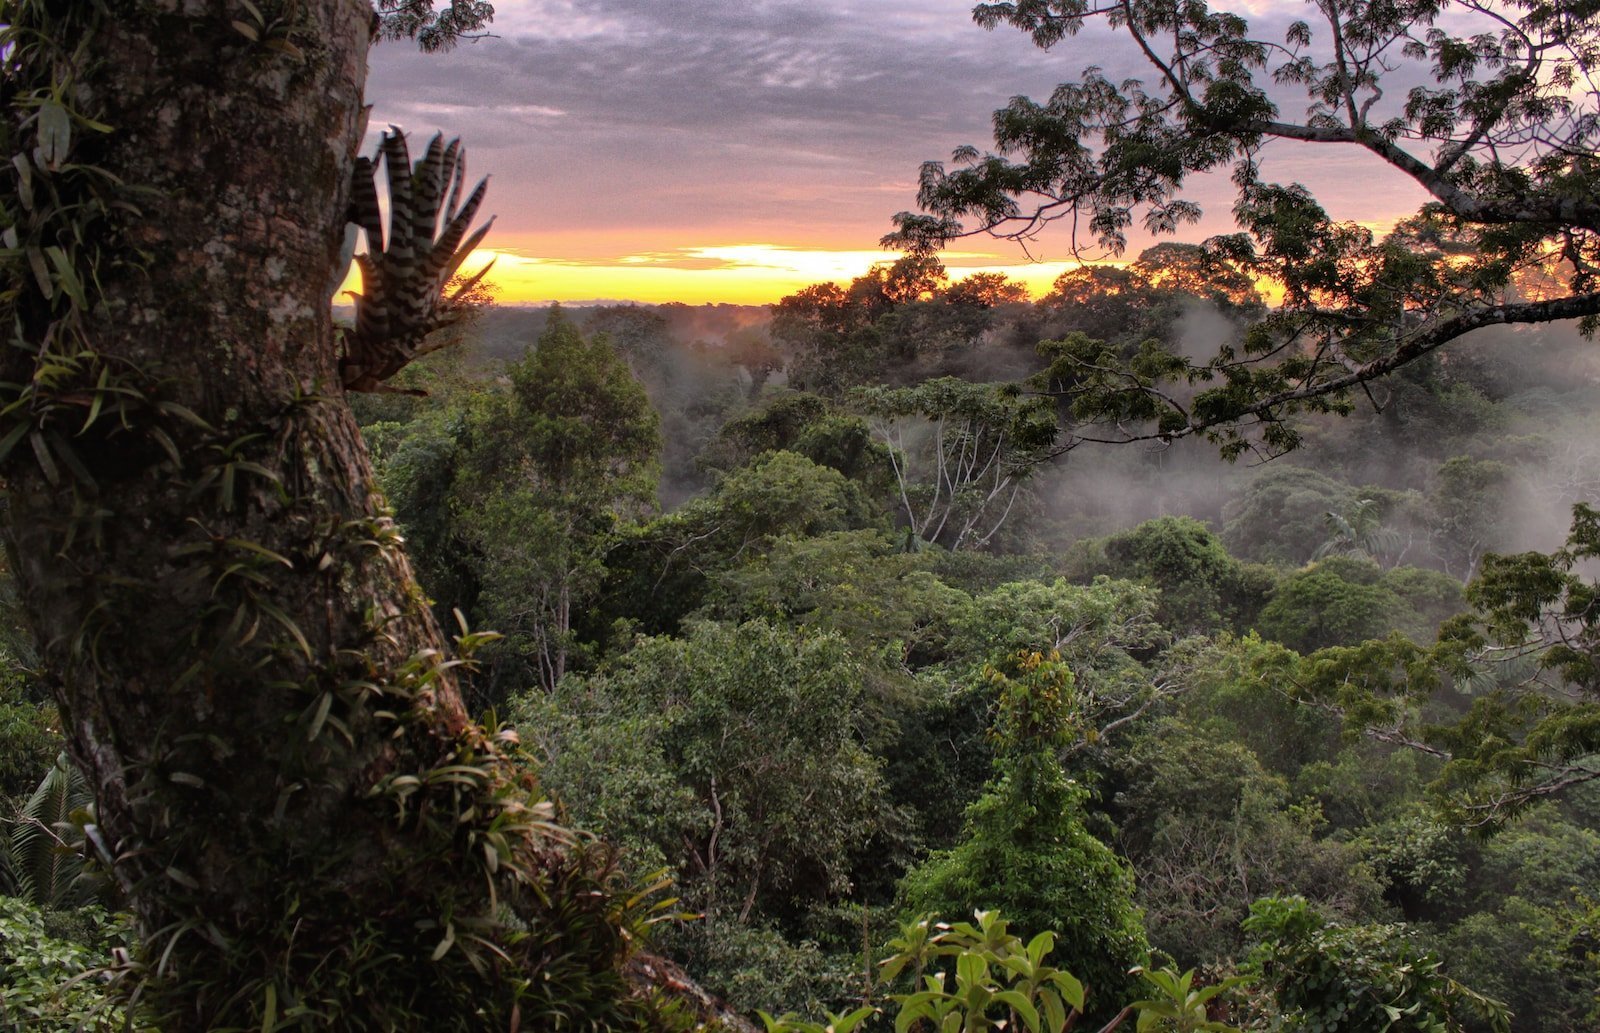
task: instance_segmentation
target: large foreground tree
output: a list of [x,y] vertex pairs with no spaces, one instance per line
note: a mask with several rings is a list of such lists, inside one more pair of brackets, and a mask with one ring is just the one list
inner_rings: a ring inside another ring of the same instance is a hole
[[[1271,278],[1283,287],[1284,307],[1211,360],[1198,360],[1158,347],[1125,362],[1100,350],[1061,349],[1050,379],[1076,417],[1077,433],[1064,442],[1208,436],[1234,456],[1247,447],[1280,452],[1298,441],[1288,420],[1295,412],[1345,409],[1364,385],[1480,327],[1582,317],[1590,327],[1600,310],[1599,98],[1592,77],[1600,57],[1600,7],[1587,0],[1308,0],[1299,19],[1260,33],[1244,16],[1210,9],[1202,0],[1017,0],[976,5],[973,17],[986,28],[1008,23],[1070,56],[1079,32],[1117,33],[1148,63],[1149,75],[1117,82],[1092,66],[1041,103],[1019,96],[994,116],[996,149],[959,148],[952,167],[929,161],[921,171],[920,213],[901,213],[887,242],[924,254],[963,234],[987,232],[1027,242],[1057,222],[1071,227],[1073,247],[1120,255],[1137,220],[1148,233],[1172,233],[1200,218],[1195,181],[1207,173],[1231,174],[1238,233],[1212,237],[1205,249],[1219,275]],[[1375,190],[1386,180],[1424,190],[1429,203],[1386,236],[1332,217],[1305,186],[1270,181],[1271,156],[1293,146],[1365,155]]]
[[[421,0],[240,0],[236,2],[3,0],[0,4],[0,90],[4,90],[0,322],[0,446],[6,490],[5,543],[76,758],[91,779],[100,810],[91,837],[136,915],[145,948],[125,973],[162,1029],[514,1029],[626,1024],[629,1009],[618,967],[628,928],[604,852],[559,828],[514,757],[514,740],[476,727],[464,712],[445,644],[380,503],[344,390],[376,387],[421,349],[423,332],[446,317],[436,302],[477,200],[460,198],[460,149],[433,146],[413,170],[399,140],[386,143],[384,160],[398,217],[385,229],[369,206],[370,167],[357,161],[367,49],[374,33],[415,36],[432,48],[483,23],[488,5],[458,1],[436,14]],[[372,253],[358,327],[340,339],[330,317],[353,178]]]

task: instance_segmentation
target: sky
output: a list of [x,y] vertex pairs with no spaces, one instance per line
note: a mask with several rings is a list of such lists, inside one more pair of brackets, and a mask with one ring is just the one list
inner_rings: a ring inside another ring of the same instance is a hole
[[[916,173],[922,160],[947,158],[956,145],[989,143],[991,113],[1018,93],[1044,99],[1055,85],[1096,64],[1114,79],[1150,74],[1128,41],[1093,29],[1043,52],[1014,28],[983,29],[972,23],[967,0],[498,0],[491,37],[465,43],[446,54],[424,55],[407,43],[383,43],[373,49],[367,92],[373,110],[366,152],[375,150],[378,131],[392,122],[421,143],[435,131],[463,138],[470,177],[491,176],[487,209],[497,217],[485,247],[498,257],[492,275],[502,303],[596,300],[770,303],[811,283],[846,280],[896,256],[877,247],[895,212],[915,207]],[[1334,215],[1382,227],[1416,210],[1421,195],[1362,154],[1278,142],[1266,154],[1272,178],[1308,182]],[[954,277],[978,270],[1006,272],[1040,294],[1073,261],[1065,230],[1044,236],[1026,255],[1015,244],[976,236],[958,242],[943,257]],[[1220,176],[1193,191],[1208,215],[1179,240],[1232,231],[1228,184]],[[1304,7],[1293,0],[1235,3],[1274,38]],[[1127,259],[1155,240],[1134,238]]]

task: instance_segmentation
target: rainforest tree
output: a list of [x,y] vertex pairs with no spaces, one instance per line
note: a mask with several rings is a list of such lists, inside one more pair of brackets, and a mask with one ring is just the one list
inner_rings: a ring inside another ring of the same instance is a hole
[[436,301],[481,193],[460,201],[460,148],[437,143],[413,168],[403,141],[390,137],[383,156],[398,217],[387,227],[359,204],[372,253],[360,324],[340,342],[330,312],[353,189],[371,187],[370,164],[358,161],[367,48],[375,30],[440,46],[488,20],[488,5],[458,2],[435,14],[427,0],[320,0],[208,6],[153,0],[66,4],[13,0],[0,4],[0,134],[8,157],[0,184],[5,342],[0,348],[0,474],[7,484],[6,548],[74,756],[92,783],[100,812],[91,837],[134,912],[149,961],[130,970],[162,1028],[475,1029],[626,1022],[619,961],[627,938],[603,853],[553,823],[507,738],[473,725],[463,708],[446,646],[381,506],[345,390],[377,387],[417,352],[442,313]]
[[1065,775],[1058,754],[1079,732],[1073,708],[1074,677],[1058,653],[1020,652],[999,667],[988,667],[983,675],[997,688],[994,776],[982,797],[968,808],[963,839],[952,850],[936,852],[904,878],[901,894],[910,913],[929,913],[950,922],[974,911],[996,910],[1015,917],[1020,927],[1054,932],[1063,966],[1084,982],[1091,993],[1088,1015],[1108,1019],[1136,988],[1128,971],[1150,952],[1133,898],[1133,874],[1083,825],[1083,807],[1088,791]]
[[[1299,440],[1287,418],[1300,411],[1345,411],[1361,387],[1483,326],[1582,318],[1591,329],[1600,312],[1595,272],[1600,253],[1596,147],[1600,113],[1585,78],[1600,57],[1600,10],[1582,0],[1404,0],[1394,3],[1316,0],[1300,19],[1268,36],[1243,17],[1193,0],[1018,0],[977,4],[973,18],[986,28],[1013,25],[1046,49],[1084,31],[1121,34],[1145,56],[1150,75],[1117,83],[1092,66],[1041,103],[1021,96],[995,114],[995,150],[960,147],[951,166],[931,161],[921,168],[918,213],[901,213],[887,242],[926,255],[958,236],[986,232],[1026,242],[1063,219],[1074,229],[1073,246],[1120,255],[1137,220],[1150,233],[1171,233],[1201,217],[1193,182],[1205,173],[1231,173],[1239,232],[1208,239],[1203,254],[1218,276],[1273,279],[1283,286],[1285,304],[1211,359],[1192,359],[1170,349],[1124,361],[1072,362],[1053,376],[1080,430],[1057,447],[1088,440],[1168,440],[1197,434],[1218,442],[1226,453],[1287,451]],[[1332,217],[1304,185],[1272,182],[1264,146],[1273,141],[1363,152],[1377,171],[1425,190],[1428,204],[1386,236]],[[1543,271],[1540,294],[1518,291],[1521,276]]]
[[957,549],[984,547],[1002,530],[1025,484],[1055,439],[1055,422],[1049,406],[1036,399],[1022,399],[998,387],[943,377],[909,388],[861,388],[853,400],[868,416],[874,436],[888,448],[901,510],[913,540]]
[[532,675],[548,691],[565,675],[575,648],[572,613],[595,594],[605,574],[605,553],[618,526],[638,522],[654,509],[658,475],[659,421],[643,390],[603,332],[587,339],[556,309],[535,348],[508,369],[511,391],[486,397],[473,415],[474,445],[457,480],[465,537],[473,543],[479,561],[480,611],[508,641],[517,660],[506,665],[513,679]]

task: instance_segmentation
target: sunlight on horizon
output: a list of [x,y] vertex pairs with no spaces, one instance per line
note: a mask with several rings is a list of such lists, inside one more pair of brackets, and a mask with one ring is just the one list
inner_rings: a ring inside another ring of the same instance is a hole
[[[827,282],[845,284],[876,266],[892,263],[897,255],[879,250],[836,250],[757,243],[733,243],[639,252],[611,258],[580,260],[539,257],[514,248],[489,248],[477,250],[463,268],[475,272],[491,259],[496,263],[485,279],[494,286],[496,303],[514,305],[605,300],[656,304],[679,302],[692,305],[718,303],[752,305],[772,304],[811,285]],[[984,252],[950,251],[941,255],[953,282],[975,273],[1001,273],[1025,285],[1034,299],[1042,297],[1061,274],[1081,264],[1075,261],[1005,262],[1000,256]],[[359,273],[353,266],[337,298],[347,302],[347,292],[360,291]]]

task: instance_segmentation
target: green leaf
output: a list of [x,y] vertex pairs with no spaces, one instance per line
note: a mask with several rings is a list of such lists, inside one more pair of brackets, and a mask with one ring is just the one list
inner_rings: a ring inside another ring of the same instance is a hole
[[198,890],[200,883],[191,876],[176,867],[169,866],[164,870],[167,876],[182,886],[191,890]]
[[254,474],[275,484],[281,484],[281,479],[276,472],[260,464],[250,461],[238,460],[230,464],[240,470]]
[[49,431],[47,436],[54,454],[90,492],[98,492],[98,485],[69,442],[53,431]]
[[65,160],[70,149],[72,134],[72,122],[70,114],[60,102],[52,98],[44,101],[39,110],[38,119],[39,152],[45,166],[52,170],[58,169]]
[[275,983],[268,983],[265,988],[261,1033],[270,1033],[276,1026],[277,999]]
[[1056,972],[1051,975],[1050,980],[1057,987],[1065,1001],[1075,1010],[1081,1012],[1084,1006],[1085,994],[1083,983],[1070,973],[1064,972]]
[[960,985],[970,987],[981,984],[987,975],[988,967],[985,959],[976,954],[964,953],[957,957],[957,980]]
[[1020,992],[1013,990],[1005,990],[994,994],[994,1000],[1005,1005],[1017,1013],[1031,1030],[1038,1033],[1040,1029],[1038,1012],[1034,1005]]
[[80,309],[88,309],[87,297],[78,278],[70,257],[61,247],[52,245],[46,248],[44,252],[56,270],[56,277],[63,291],[74,305]]
[[1248,982],[1248,976],[1234,976],[1203,988],[1192,995],[1191,999],[1198,1004],[1203,1004],[1218,994]]
[[175,443],[165,431],[158,427],[152,427],[147,431],[150,435],[160,446],[175,467],[182,467],[181,455]]
[[864,1006],[846,1015],[829,1015],[829,1021],[826,1027],[827,1033],[852,1033],[863,1022],[869,1017],[877,1012],[876,1008],[869,1006]]
[[60,475],[43,435],[36,430],[29,434],[29,441],[42,472],[49,484],[53,486],[60,485]]
[[231,547],[243,549],[262,556],[293,570],[293,562],[278,553],[260,544],[247,539],[235,538],[229,538],[225,540],[225,544]]
[[935,1020],[944,1010],[938,1006],[948,1004],[948,996],[937,989],[939,982],[935,977],[927,977],[928,983],[935,988],[914,994],[897,996],[892,998],[901,1004],[901,1010],[896,1019],[896,1033],[902,1033],[918,1020],[924,1018]]
[[157,410],[163,413],[177,416],[204,431],[214,431],[213,427],[206,421],[187,407],[178,403],[169,401],[158,401],[156,405]]
[[453,923],[446,922],[444,937],[435,948],[431,955],[430,960],[436,962],[443,958],[455,943],[455,934]]
[[315,713],[306,735],[307,741],[315,741],[319,735],[328,718],[334,698],[332,691],[325,691],[321,696]]
[[55,295],[55,284],[43,253],[38,247],[27,247],[24,252],[36,282],[46,300],[52,300]]
[[313,657],[313,652],[307,639],[292,619],[274,604],[258,598],[255,602],[256,607],[283,627],[295,640],[305,657],[310,661]]
[[[11,162],[18,173],[17,185],[19,198],[24,208],[30,211],[34,209],[34,199],[32,173],[32,165],[25,155],[13,155]],[[19,241],[16,237],[15,228],[11,227],[7,229],[11,235],[7,240],[7,247],[14,248],[18,246]]]
[[1066,1024],[1067,1018],[1067,1012],[1059,997],[1053,990],[1045,989],[1039,992],[1038,997],[1044,1013],[1046,1033],[1061,1033]]
[[4,460],[11,452],[22,438],[30,429],[30,424],[24,421],[18,421],[0,440],[0,461]]
[[77,433],[81,436],[96,421],[102,408],[110,373],[109,367],[102,367],[97,382],[90,408],[84,423]]

